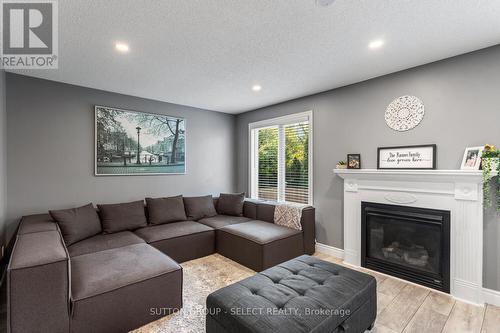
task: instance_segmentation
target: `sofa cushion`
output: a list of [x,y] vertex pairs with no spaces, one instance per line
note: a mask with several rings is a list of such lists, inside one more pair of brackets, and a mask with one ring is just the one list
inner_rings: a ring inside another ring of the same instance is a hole
[[145,215],[144,202],[142,201],[137,201],[128,203],[112,204],[98,205],[99,209],[104,233],[111,233],[128,230],[133,230],[147,225],[147,220]]
[[183,221],[187,220],[183,199],[182,195],[179,196],[163,198],[146,198],[149,222],[151,224],[161,224],[165,223]]
[[198,222],[208,226],[215,229],[219,229],[228,225],[236,224],[251,221],[251,219],[249,218],[238,216],[220,215],[216,215],[216,216],[204,218],[197,221]]
[[[135,234],[143,239],[148,243],[150,243],[162,240],[185,236],[187,235],[204,232],[213,232],[213,229],[205,225],[192,221],[184,221],[182,222],[170,223],[161,225],[149,226],[136,230]],[[186,246],[190,246],[187,243]]]
[[182,269],[179,265],[167,256],[156,249],[146,244],[136,244],[128,246],[96,252],[71,258],[72,282],[72,300],[79,300],[104,293],[135,283],[148,279],[156,277],[163,274]]
[[207,256],[215,253],[215,230],[208,230],[210,231],[186,234],[178,237],[163,239],[149,243],[149,244],[167,255],[174,260],[179,263]]
[[192,220],[198,220],[205,217],[211,217],[217,215],[217,212],[214,205],[214,201],[211,195],[199,197],[184,197],[184,203],[187,215],[188,218]]
[[243,208],[245,197],[245,192],[241,193],[231,194],[221,193],[217,203],[217,212],[222,215],[243,216]]
[[103,234],[97,235],[87,239],[75,243],[68,247],[68,251],[71,257],[77,256],[81,255],[125,246],[134,244],[145,243],[145,241],[133,233],[129,231],[120,232],[111,234]]
[[245,222],[246,223],[228,225],[218,230],[250,240],[258,244],[265,244],[296,235],[301,234],[301,231],[277,225],[267,222],[256,220]]
[[259,202],[257,205],[256,210],[256,215],[258,220],[266,221],[269,222],[274,223],[274,213],[276,205],[276,203]]
[[102,231],[101,225],[98,214],[92,204],[90,204],[77,208],[62,210],[51,210],[49,212],[52,217],[58,224],[66,244],[69,245],[89,237],[96,235]]
[[[89,326],[94,333],[106,332],[127,332],[175,311],[182,307],[182,268],[170,258],[154,248],[146,244],[136,244],[119,248],[102,251],[76,257],[71,260],[72,268],[72,302],[71,333],[89,332]],[[153,313],[152,309],[160,309]]]

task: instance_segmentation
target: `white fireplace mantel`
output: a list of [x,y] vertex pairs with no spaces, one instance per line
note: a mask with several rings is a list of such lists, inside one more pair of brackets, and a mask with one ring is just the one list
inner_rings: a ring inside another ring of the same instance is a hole
[[482,304],[483,224],[482,181],[482,171],[442,170],[388,170],[366,169],[335,169],[334,173],[344,179],[344,261],[349,264],[361,267],[361,202],[370,202],[446,210],[451,211],[450,236],[450,293],[455,297],[473,303]]
[[[418,181],[424,178],[431,180],[443,181],[444,180],[452,180],[450,181],[468,179],[474,182],[482,182],[482,171],[456,170],[395,170],[373,169],[333,169],[334,173],[345,179],[346,178],[380,178],[378,179],[389,178],[394,179],[395,177],[402,178],[406,180],[414,179]],[[491,177],[497,176],[497,172],[492,170]]]

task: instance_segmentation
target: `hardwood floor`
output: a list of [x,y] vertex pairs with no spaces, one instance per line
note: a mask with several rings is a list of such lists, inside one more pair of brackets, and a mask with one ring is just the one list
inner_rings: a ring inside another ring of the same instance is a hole
[[[377,280],[377,298],[378,313],[375,328],[369,333],[483,333],[500,333],[500,307],[489,305],[483,307],[457,301],[448,295],[438,292],[378,273],[359,268],[359,270],[374,276]],[[339,264],[343,264],[339,259],[320,253],[314,254],[321,259]]]

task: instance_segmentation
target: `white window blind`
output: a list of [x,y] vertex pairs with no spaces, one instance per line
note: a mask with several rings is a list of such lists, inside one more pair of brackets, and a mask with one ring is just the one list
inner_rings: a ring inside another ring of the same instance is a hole
[[278,127],[268,128],[258,129],[258,173],[257,177],[258,185],[258,198],[266,200],[278,200],[278,156],[279,152],[278,145]]
[[251,154],[250,158],[251,162],[250,174],[251,188],[251,196],[257,199],[312,204],[312,169],[311,148],[312,128],[311,113],[307,112],[290,116],[273,119],[266,121],[250,124]]

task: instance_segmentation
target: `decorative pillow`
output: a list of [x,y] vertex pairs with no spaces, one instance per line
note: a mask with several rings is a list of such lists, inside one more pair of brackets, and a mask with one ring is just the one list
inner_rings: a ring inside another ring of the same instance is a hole
[[148,211],[149,222],[152,224],[162,224],[172,222],[183,221],[187,220],[182,194],[178,196],[162,198],[146,198],[147,207]]
[[58,224],[65,242],[68,246],[77,242],[95,235],[101,233],[102,229],[99,217],[92,203],[78,208],[62,210],[52,210],[48,212],[51,216]]
[[245,196],[245,193],[229,194],[221,193],[219,197],[217,205],[217,209],[218,213],[223,215],[242,216],[243,214],[243,208]]
[[208,195],[201,197],[184,197],[184,203],[188,219],[194,220],[198,220],[205,217],[212,217],[217,215],[217,212],[215,208],[213,200],[212,195]]
[[147,220],[145,214],[144,201],[137,201],[128,203],[112,204],[98,205],[99,210],[104,233],[112,233],[129,230],[133,230],[147,225]]

